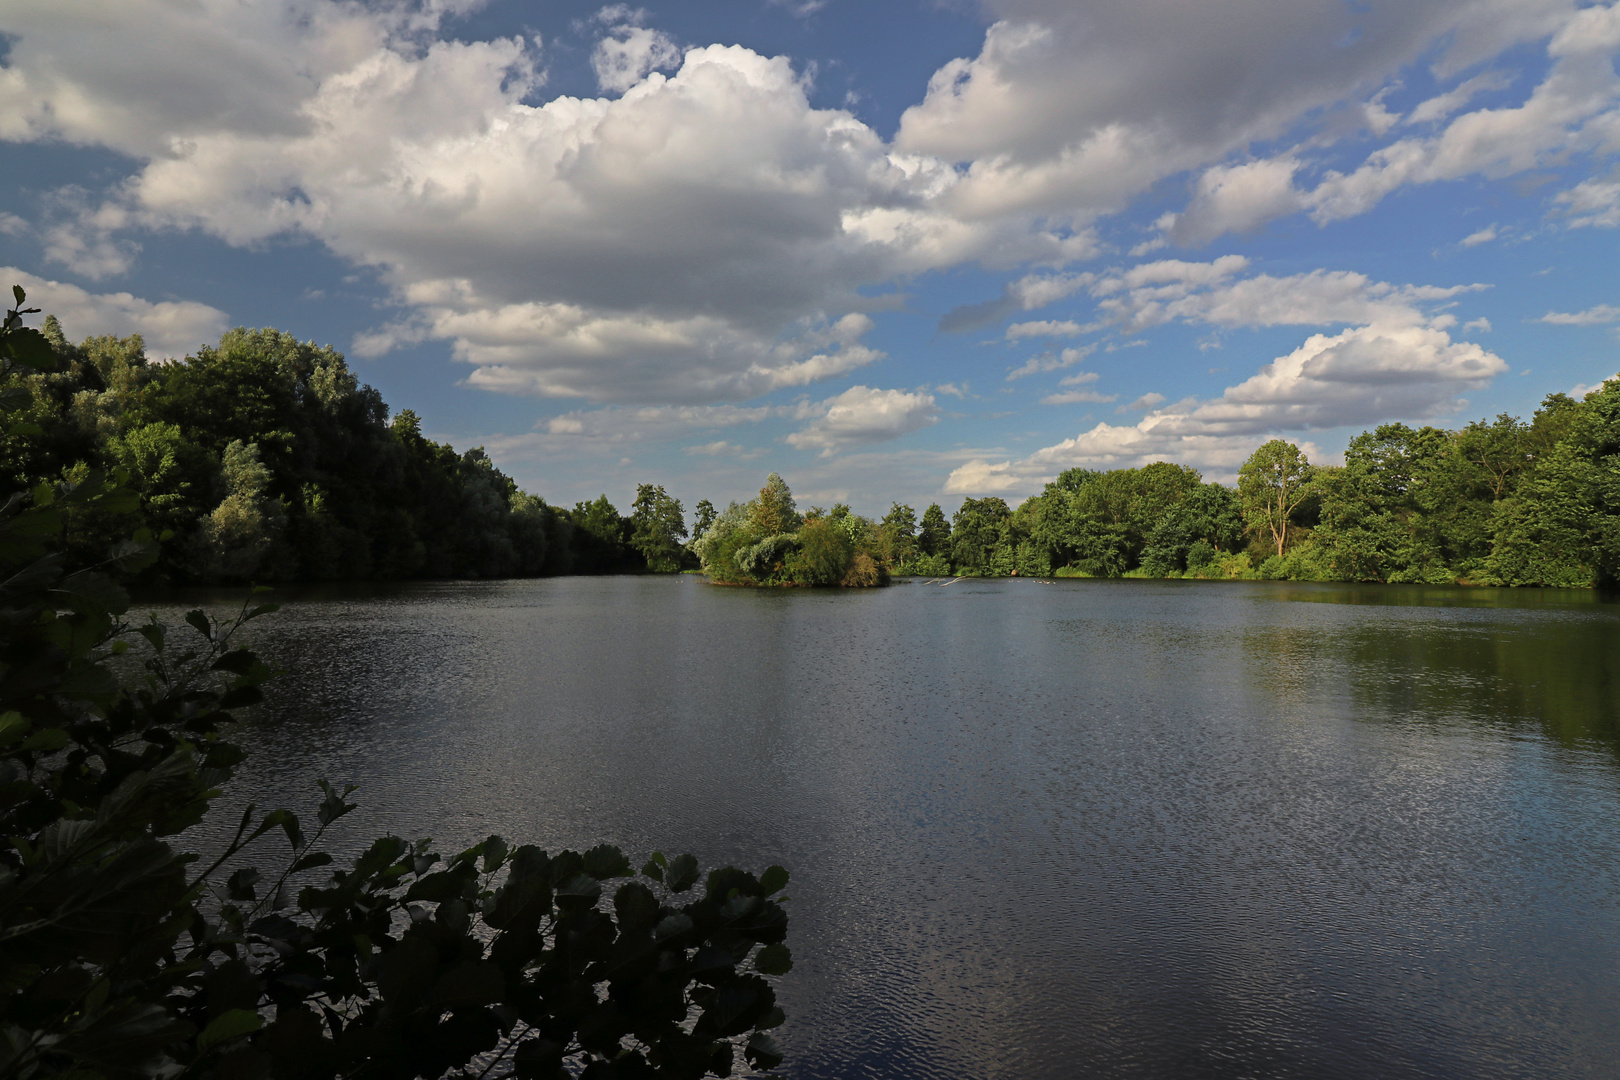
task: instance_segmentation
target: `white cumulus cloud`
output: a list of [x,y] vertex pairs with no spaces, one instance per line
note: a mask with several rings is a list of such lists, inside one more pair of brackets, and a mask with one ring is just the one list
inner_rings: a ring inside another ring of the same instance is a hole
[[1270,221],[1302,209],[1306,203],[1292,180],[1300,165],[1299,161],[1287,156],[1229,166],[1218,166],[1205,171],[1197,180],[1190,205],[1170,223],[1169,238],[1180,245],[1202,244],[1225,234],[1249,232]]
[[1506,176],[1531,170],[1574,152],[1599,149],[1620,101],[1620,78],[1615,71],[1613,54],[1620,21],[1619,5],[1585,8],[1569,16],[1547,46],[1553,68],[1521,106],[1476,110],[1457,117],[1440,134],[1430,138],[1400,140],[1371,153],[1364,164],[1349,174],[1330,172],[1307,197],[1313,219],[1323,223],[1363,214],[1392,192],[1407,185],[1459,179],[1471,175]]
[[858,385],[822,403],[825,411],[804,428],[787,436],[788,444],[800,449],[819,449],[825,458],[845,448],[891,440],[933,424],[938,420],[939,412],[934,396],[928,393],[878,389]]
[[681,52],[674,39],[664,32],[641,26],[622,24],[612,28],[597,44],[591,56],[591,63],[601,89],[606,92],[623,93],[653,71],[667,69],[676,65],[680,59]]
[[84,275],[126,273],[138,252],[129,231],[197,228],[240,246],[291,233],[314,237],[346,261],[375,268],[396,293],[401,315],[357,339],[356,351],[376,356],[402,341],[448,339],[476,385],[504,391],[609,400],[736,400],[849,372],[879,355],[838,331],[877,305],[861,288],[972,260],[1059,265],[1097,250],[1095,235],[1024,219],[966,220],[942,205],[958,173],[930,156],[897,152],[846,110],[813,108],[792,62],[731,45],[691,49],[682,56],[628,8],[602,12],[609,33],[597,55],[604,85],[621,96],[528,103],[545,79],[537,41],[445,41],[437,24],[457,3],[373,7],[316,0],[267,5],[201,0],[184,14],[163,0],[136,0],[110,7],[83,0],[24,0],[0,13],[9,44],[0,87],[0,137],[104,145],[137,159],[135,174],[69,210],[50,239],[50,257]]

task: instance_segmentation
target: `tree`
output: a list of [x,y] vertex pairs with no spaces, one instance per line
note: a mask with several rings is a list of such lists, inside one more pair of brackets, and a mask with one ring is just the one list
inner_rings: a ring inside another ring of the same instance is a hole
[[[1140,565],[1151,573],[1162,575],[1194,568],[1208,563],[1216,552],[1232,551],[1241,543],[1243,522],[1235,494],[1223,485],[1201,484],[1180,501],[1166,508],[1148,535]],[[1204,546],[1194,561],[1193,551],[1200,545]]]
[[768,476],[757,497],[752,503],[752,524],[763,537],[795,531],[802,523],[791,491],[780,475],[773,472]]
[[628,519],[623,518],[604,493],[593,501],[576,503],[569,516],[573,529],[574,559],[575,571],[579,573],[615,573],[625,569],[630,526]]
[[287,523],[281,502],[270,495],[271,471],[261,462],[257,445],[233,440],[224,450],[220,479],[227,495],[201,523],[193,545],[200,576],[210,581],[246,581],[252,579],[266,562]]
[[810,585],[828,586],[840,584],[849,570],[854,554],[854,546],[845,530],[839,528],[836,523],[824,517],[807,518],[796,535],[797,545],[786,557],[788,575],[793,581]]
[[640,552],[651,571],[672,574],[680,569],[683,544],[687,531],[684,521],[684,510],[680,502],[667,494],[662,486],[638,485],[636,499],[632,505],[630,545]]
[[911,561],[917,549],[916,533],[917,529],[916,514],[911,506],[892,502],[890,510],[877,528],[876,545],[880,561],[891,570],[896,570]]
[[1291,516],[1311,492],[1312,466],[1296,445],[1279,439],[1273,439],[1260,446],[1239,470],[1238,492],[1244,503],[1245,516],[1251,528],[1268,535],[1275,544],[1278,557],[1283,554],[1288,539]]
[[951,526],[938,503],[932,503],[923,514],[916,540],[917,548],[925,555],[931,556],[948,555],[951,536]]
[[177,424],[154,423],[131,428],[108,438],[106,448],[110,463],[126,470],[132,487],[141,495],[143,512],[149,524],[162,529],[185,531],[195,523],[203,510],[215,472],[214,464],[207,452],[186,437]]
[[973,571],[981,574],[990,570],[992,555],[1004,539],[1005,527],[1012,514],[1005,501],[998,497],[987,497],[980,499],[966,499],[953,516],[951,532],[951,558],[958,572]]
[[701,499],[696,505],[694,513],[694,521],[691,531],[692,543],[696,543],[706,533],[713,523],[716,517],[716,509],[708,499]]
[[1580,403],[1556,406],[1564,436],[1549,450],[1542,452],[1514,496],[1498,504],[1497,539],[1488,563],[1488,578],[1503,585],[1612,586],[1620,582],[1620,378],[1610,379]]
[[1521,421],[1505,413],[1500,413],[1492,424],[1476,420],[1457,433],[1457,451],[1463,459],[1476,467],[1484,474],[1493,501],[1499,501],[1509,495],[1513,487],[1532,460],[1528,440],[1530,428]]

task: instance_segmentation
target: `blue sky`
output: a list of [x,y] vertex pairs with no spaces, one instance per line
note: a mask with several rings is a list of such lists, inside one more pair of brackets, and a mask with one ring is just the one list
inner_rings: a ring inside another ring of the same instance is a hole
[[1528,415],[1546,393],[1595,385],[1620,370],[1620,75],[1620,6],[1556,0],[1244,0],[962,0],[956,3],[751,0],[670,5],[208,0],[13,0],[0,10],[0,265],[75,336],[141,331],[153,355],[182,355],[232,325],[272,325],[339,348],[395,409],[416,409],[429,433],[463,447],[482,444],[526,488],[561,504],[603,493],[625,505],[638,482],[660,482],[685,501],[743,499],[778,470],[807,504],[846,500],[866,513],[993,494],[1017,501],[1063,469],[1183,461],[1222,481],[1266,437],[1286,436],[1331,463],[1357,431],[1389,420],[1457,425],[1502,411]]

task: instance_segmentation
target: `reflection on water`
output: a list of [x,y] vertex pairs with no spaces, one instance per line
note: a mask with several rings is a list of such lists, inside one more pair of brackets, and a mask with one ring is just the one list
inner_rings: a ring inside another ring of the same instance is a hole
[[783,860],[793,871],[795,970],[783,985],[791,1077],[1613,1077],[1620,1057],[1620,741],[1620,607],[1575,593],[1245,583],[987,581],[850,593],[717,590],[686,576],[425,585],[296,593],[258,632],[261,647],[291,671],[247,736],[254,751],[230,798],[308,806],[314,775],[361,783],[359,832],[436,836],[448,847],[497,831],[554,848],[617,840],[634,855],[659,848],[756,866]]

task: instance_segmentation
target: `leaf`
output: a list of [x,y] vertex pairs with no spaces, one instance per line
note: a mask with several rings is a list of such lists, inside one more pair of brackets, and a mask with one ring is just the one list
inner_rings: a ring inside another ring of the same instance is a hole
[[233,872],[226,881],[227,896],[233,900],[253,902],[257,900],[256,886],[261,878],[260,870],[253,867],[244,867]]
[[255,654],[250,650],[243,648],[229,651],[221,655],[213,664],[213,669],[232,672],[239,675],[244,674],[252,667],[256,659]]
[[754,966],[761,974],[776,976],[787,974],[793,967],[790,948],[785,943],[777,943],[761,948],[754,958]]
[[200,609],[194,609],[186,614],[185,621],[204,637],[211,641],[213,640],[213,627],[204,611]]
[[95,833],[96,824],[92,821],[59,819],[42,831],[39,837],[39,852],[47,862],[53,862],[70,852],[81,842]]
[[555,895],[559,903],[565,900],[572,901],[580,907],[587,907],[595,904],[601,894],[601,884],[594,878],[585,874],[579,874],[563,882],[556,890]]
[[769,1069],[779,1065],[783,1059],[783,1054],[774,1037],[763,1031],[755,1031],[750,1035],[744,1048],[744,1057],[753,1067]]
[[670,861],[666,883],[671,890],[677,893],[683,892],[692,887],[699,878],[700,870],[696,857],[691,854],[683,854]]
[[267,822],[272,818],[276,819],[275,824],[282,828],[289,841],[291,847],[295,850],[302,846],[303,836],[298,818],[294,813],[284,810],[278,810],[267,816]]
[[57,358],[49,340],[39,331],[33,328],[20,327],[9,330],[3,337],[3,348],[7,356],[18,363],[42,371],[51,371],[57,367]]
[[328,781],[321,779],[318,783],[325,795],[318,808],[318,819],[323,826],[327,825],[357,808],[357,804],[347,803],[343,797],[355,789],[351,786],[341,795]]
[[64,729],[50,728],[36,732],[21,743],[19,750],[50,753],[64,748],[70,741],[68,733]]
[[762,895],[769,897],[778,892],[787,885],[790,877],[789,872],[783,867],[779,865],[772,865],[761,875],[760,882],[763,891]]
[[152,621],[136,628],[136,632],[146,639],[156,652],[161,653],[164,648],[166,633],[166,627],[157,621],[155,615]]
[[120,540],[109,548],[108,554],[109,560],[116,569],[123,572],[136,572],[155,564],[160,553],[159,546],[148,539],[142,540],[137,532],[137,538]]
[[54,591],[59,595],[68,597],[74,610],[120,614],[127,610],[129,600],[128,595],[112,578],[100,573],[86,571],[74,574],[64,580]]
[[483,842],[483,871],[487,874],[499,869],[505,862],[508,851],[508,846],[505,840],[497,835],[492,835]]
[[584,872],[599,881],[617,877],[630,876],[632,872],[629,861],[620,848],[612,845],[602,844],[584,853]]
[[466,884],[467,878],[453,869],[430,874],[415,881],[405,895],[405,902],[425,901],[430,902],[441,902],[461,895]]
[[30,729],[30,724],[19,712],[9,711],[0,716],[0,746],[4,746],[22,737]]
[[324,852],[315,852],[298,860],[293,864],[291,872],[296,873],[317,867],[327,865],[333,862],[332,856]]
[[752,1028],[754,1018],[774,1003],[774,996],[768,985],[756,976],[744,976],[717,989],[708,1001],[693,1034],[701,1031],[723,1036],[740,1034]]
[[730,950],[714,943],[710,943],[700,947],[690,961],[688,970],[694,972],[707,972],[723,969],[731,969],[735,964],[735,959]]
[[230,1009],[210,1022],[198,1037],[197,1043],[199,1051],[206,1051],[220,1044],[259,1030],[264,1026],[264,1021],[257,1011],[246,1009]]

